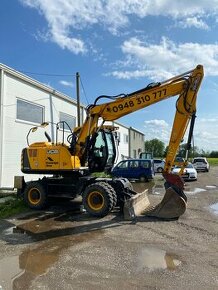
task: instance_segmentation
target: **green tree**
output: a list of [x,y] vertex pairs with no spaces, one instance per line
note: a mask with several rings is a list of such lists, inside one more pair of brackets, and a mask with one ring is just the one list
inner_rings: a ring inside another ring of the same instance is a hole
[[212,151],[209,156],[209,157],[214,158],[218,158],[218,151]]
[[145,142],[145,152],[151,152],[153,155],[153,157],[163,157],[164,155],[164,151],[165,147],[164,142],[161,141],[155,138],[155,139],[150,140],[146,141]]

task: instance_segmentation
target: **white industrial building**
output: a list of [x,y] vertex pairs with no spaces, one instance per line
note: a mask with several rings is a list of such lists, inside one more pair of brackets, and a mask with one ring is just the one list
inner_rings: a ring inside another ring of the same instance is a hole
[[[26,137],[30,129],[35,126],[47,121],[54,123],[61,121],[67,121],[71,128],[77,127],[77,104],[75,100],[37,81],[0,63],[0,188],[13,188],[14,175],[24,175],[20,170],[20,157],[22,149],[27,146]],[[125,158],[127,156],[135,157],[130,155],[129,137],[131,128],[116,123],[119,127],[119,135],[120,139],[119,152],[120,152],[118,160]],[[29,135],[30,143],[37,141],[45,141],[43,129],[41,133]],[[55,136],[55,126],[50,125],[46,130],[54,141]],[[141,136],[142,141],[135,150],[144,149],[144,136],[142,132],[137,131]],[[81,104],[80,111],[80,117],[83,121],[85,117],[85,107]],[[32,179],[37,177],[27,175],[25,179]]]

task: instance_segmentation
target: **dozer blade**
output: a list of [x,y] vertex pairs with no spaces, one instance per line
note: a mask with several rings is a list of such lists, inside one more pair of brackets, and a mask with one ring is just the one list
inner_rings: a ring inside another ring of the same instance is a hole
[[146,190],[140,193],[138,193],[125,201],[124,203],[123,212],[125,221],[126,220],[132,220],[137,216],[142,214],[146,209],[150,207],[150,203],[147,194],[148,190],[146,188]]
[[123,211],[125,220],[133,220],[137,216],[141,215],[151,217],[167,220],[172,219],[178,219],[185,212],[186,208],[186,202],[173,188],[169,187],[166,192],[161,202],[157,205],[152,207],[150,204],[147,194],[148,189],[141,193],[139,193],[129,199],[125,201]]

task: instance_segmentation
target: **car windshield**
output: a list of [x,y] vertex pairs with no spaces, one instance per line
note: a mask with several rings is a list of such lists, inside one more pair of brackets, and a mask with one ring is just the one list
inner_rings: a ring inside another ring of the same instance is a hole
[[[193,168],[193,165],[190,163],[189,163],[184,167],[187,168]],[[181,168],[183,166],[179,165],[176,165],[175,168]]]
[[206,163],[205,159],[201,158],[197,158],[199,159],[194,159],[193,163],[194,161],[194,163],[197,162],[201,162]]

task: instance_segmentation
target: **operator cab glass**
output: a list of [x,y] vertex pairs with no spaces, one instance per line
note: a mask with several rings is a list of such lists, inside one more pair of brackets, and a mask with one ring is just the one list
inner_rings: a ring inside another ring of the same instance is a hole
[[100,130],[99,132],[92,137],[90,149],[88,153],[89,158],[88,159],[89,167],[91,172],[110,171],[114,163],[114,162],[116,155],[116,150],[113,132],[109,130]]

